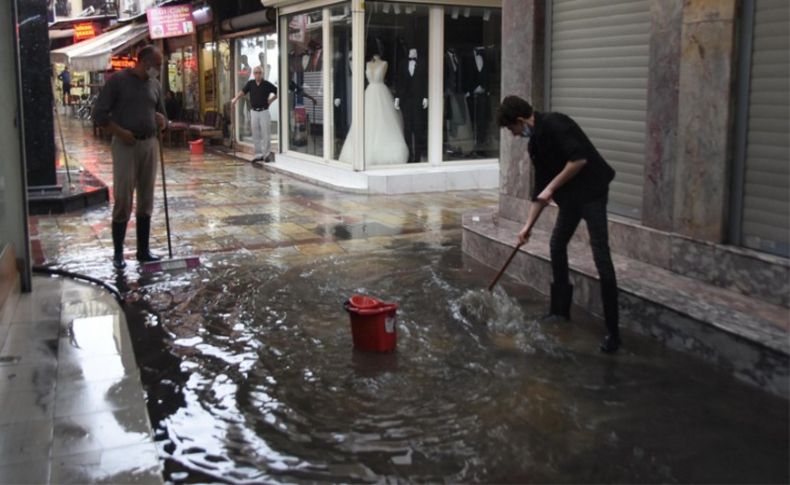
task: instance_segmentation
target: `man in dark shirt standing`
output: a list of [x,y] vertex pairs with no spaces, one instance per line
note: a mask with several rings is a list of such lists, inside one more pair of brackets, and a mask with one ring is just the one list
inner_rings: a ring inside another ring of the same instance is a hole
[[133,193],[137,191],[136,223],[137,235],[137,258],[141,263],[158,260],[149,250],[150,221],[153,208],[153,199],[159,153],[157,133],[167,125],[161,86],[157,78],[161,70],[163,58],[161,53],[155,46],[149,45],[139,51],[136,67],[117,72],[107,82],[100,93],[94,108],[93,117],[97,125],[107,127],[112,134],[113,184],[114,205],[112,215],[112,233],[114,249],[113,264],[117,270],[124,268],[123,245],[133,202]]
[[277,98],[277,88],[270,82],[263,80],[263,66],[258,66],[253,69],[254,79],[248,81],[232,100],[233,107],[239,99],[247,94],[250,95],[252,133],[255,155],[252,161],[254,163],[261,161],[270,162],[274,160],[274,155],[271,151],[271,118],[268,108]]
[[616,174],[605,161],[579,126],[569,117],[560,113],[536,113],[527,101],[516,96],[507,96],[499,107],[498,122],[500,127],[506,127],[513,135],[529,138],[528,149],[535,171],[535,181],[526,223],[518,235],[518,244],[527,243],[534,224],[547,204],[553,199],[557,204],[559,211],[550,242],[551,261],[553,274],[549,319],[563,318],[569,320],[573,289],[569,280],[567,246],[580,221],[584,219],[588,228],[594,261],[599,274],[605,322],[608,332],[599,348],[605,352],[614,352],[620,347],[617,282],[608,243],[607,211],[606,210],[609,184]]
[[58,76],[62,83],[63,103],[64,106],[70,103],[71,81],[71,74],[68,66],[65,66],[62,72]]

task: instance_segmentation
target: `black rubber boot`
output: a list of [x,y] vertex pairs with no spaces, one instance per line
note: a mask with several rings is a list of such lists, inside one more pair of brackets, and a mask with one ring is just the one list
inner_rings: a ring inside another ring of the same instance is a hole
[[550,312],[540,320],[545,323],[564,321],[570,320],[570,310],[572,302],[573,286],[568,284],[562,284],[552,283],[550,297]]
[[145,262],[159,261],[161,258],[153,255],[149,249],[150,223],[150,216],[146,215],[136,215],[136,222],[137,244],[137,252],[136,256],[138,261],[145,263]]
[[123,245],[127,227],[127,223],[122,223],[112,222],[112,235],[114,251],[113,260],[113,266],[117,269],[123,269],[126,265],[123,253]]
[[601,280],[601,290],[604,316],[607,333],[600,346],[600,350],[607,353],[612,353],[617,351],[621,345],[621,341],[619,333],[619,305],[618,290],[616,280]]

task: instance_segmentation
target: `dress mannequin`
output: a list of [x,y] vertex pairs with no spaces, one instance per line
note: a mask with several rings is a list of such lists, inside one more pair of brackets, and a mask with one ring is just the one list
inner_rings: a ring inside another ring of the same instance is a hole
[[[371,61],[366,64],[366,77],[369,83],[365,91],[364,108],[365,137],[364,148],[366,165],[385,165],[406,163],[409,153],[403,137],[403,129],[401,119],[394,107],[392,95],[384,82],[388,64],[378,55],[374,55]],[[352,163],[354,157],[353,150],[354,140],[353,120],[339,158],[343,162]]]
[[403,112],[404,132],[405,139],[409,150],[409,163],[421,162],[421,155],[427,151],[427,117],[428,97],[427,66],[423,60],[419,59],[417,49],[411,48],[408,54],[408,59],[399,67],[397,86],[397,96],[395,100],[395,107]]

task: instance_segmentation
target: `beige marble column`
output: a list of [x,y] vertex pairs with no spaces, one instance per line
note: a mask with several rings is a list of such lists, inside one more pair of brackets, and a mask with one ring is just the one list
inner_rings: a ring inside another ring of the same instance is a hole
[[679,79],[681,48],[681,36],[683,24],[683,0],[651,0],[650,59],[649,64],[646,128],[645,160],[642,223],[647,226],[663,230],[673,230],[673,217],[676,159],[678,146],[677,142]]
[[[502,97],[509,95],[518,95],[530,101],[536,109],[542,109],[544,88],[544,48],[545,2],[538,0],[502,0]],[[526,152],[526,140],[519,138],[514,139],[510,133],[505,131],[500,136],[500,215],[508,219],[523,220],[526,216],[531,180],[529,159]]]
[[735,44],[736,6],[737,0],[685,0],[683,10],[678,103],[677,158],[675,170],[674,231],[698,239],[718,242],[723,241],[726,233],[728,205],[729,169],[731,162],[730,135],[734,116],[733,91],[736,74],[734,58]]

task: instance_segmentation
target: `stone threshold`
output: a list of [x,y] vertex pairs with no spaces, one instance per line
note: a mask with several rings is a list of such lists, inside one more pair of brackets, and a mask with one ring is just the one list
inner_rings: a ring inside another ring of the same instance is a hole
[[[624,329],[653,336],[668,347],[697,355],[723,368],[738,378],[770,392],[787,398],[789,394],[790,323],[787,308],[763,301],[618,254],[613,254],[621,295],[621,324]],[[463,252],[498,270],[512,251],[520,223],[499,217],[495,207],[467,212],[463,217]],[[545,293],[551,281],[549,245],[550,233],[536,228],[528,245],[522,247],[508,270],[508,275]],[[597,315],[602,315],[597,274],[589,246],[582,241],[574,239],[569,246],[569,260],[572,282],[576,287],[574,303]]]
[[[349,193],[391,195],[398,194],[466,190],[489,189],[497,188],[499,183],[499,167],[497,163],[460,163],[456,166],[448,165],[437,167],[426,165],[387,169],[377,169],[361,172],[354,171],[348,168],[316,162],[278,153],[275,162],[261,165],[264,169],[272,172],[291,176],[298,179],[324,187]],[[248,161],[252,160],[253,154],[237,152],[235,157]]]

